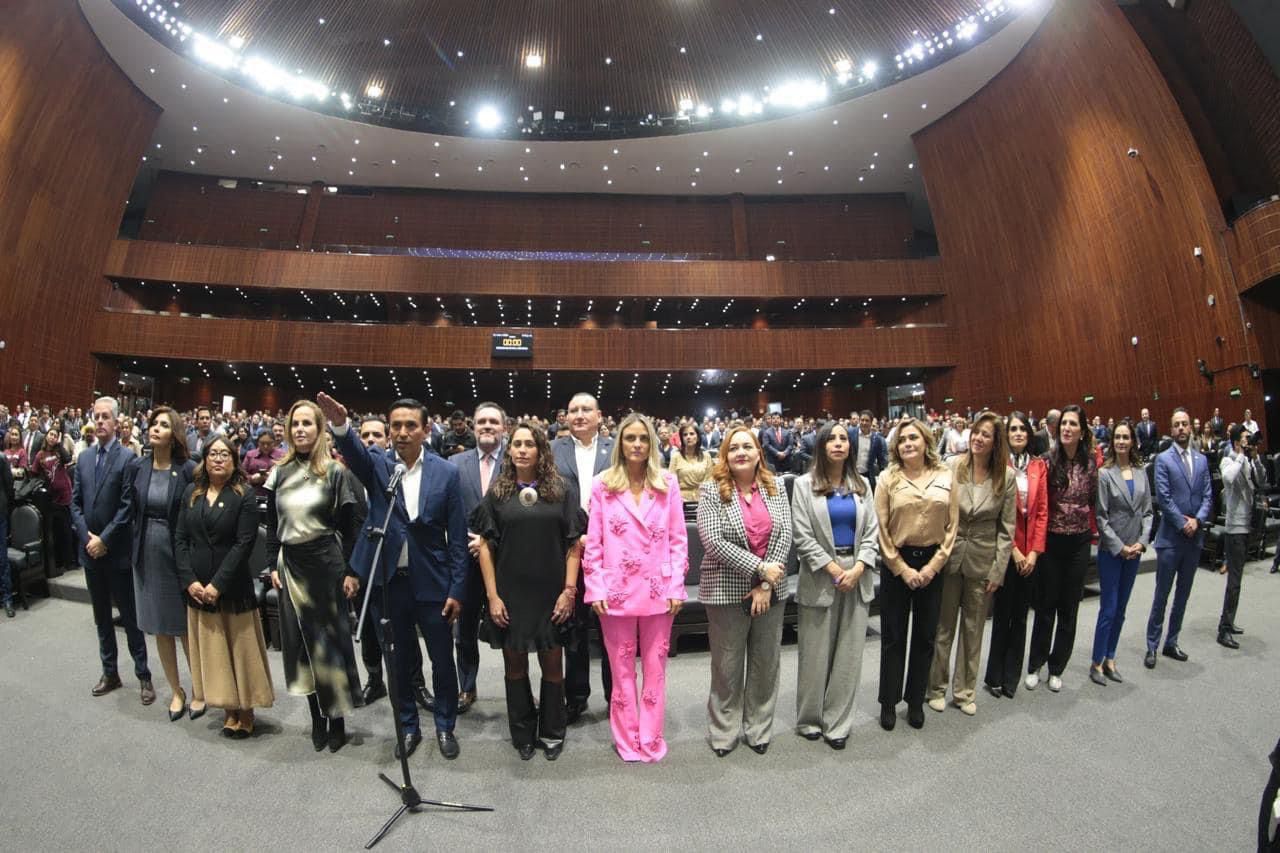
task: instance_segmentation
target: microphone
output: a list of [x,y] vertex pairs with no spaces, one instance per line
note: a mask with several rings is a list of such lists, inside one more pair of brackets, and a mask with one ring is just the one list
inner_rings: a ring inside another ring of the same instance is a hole
[[407,468],[403,462],[398,462],[390,479],[385,493],[390,497],[394,492],[407,472]]

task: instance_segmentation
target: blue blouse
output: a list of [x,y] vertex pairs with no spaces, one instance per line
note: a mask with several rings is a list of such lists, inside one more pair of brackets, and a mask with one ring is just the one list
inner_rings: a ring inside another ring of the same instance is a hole
[[855,533],[857,508],[855,499],[852,494],[841,496],[833,493],[827,497],[828,510],[833,536],[833,543],[836,548],[851,548],[855,546]]

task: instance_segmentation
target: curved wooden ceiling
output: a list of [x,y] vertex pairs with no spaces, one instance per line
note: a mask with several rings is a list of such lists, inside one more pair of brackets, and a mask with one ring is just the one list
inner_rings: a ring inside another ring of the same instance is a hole
[[[896,74],[895,55],[923,37],[936,35],[998,3],[969,0],[615,0],[606,3],[581,0],[417,0],[185,0],[173,13],[210,37],[244,39],[243,54],[260,56],[355,95],[376,83],[387,101],[440,110],[452,100],[494,99],[514,111],[531,107],[580,115],[601,115],[607,105],[615,116],[673,112],[682,99],[714,105],[742,91],[761,91],[793,78],[832,78],[838,61],[847,60],[856,70],[869,60]],[[524,58],[534,52],[543,58],[542,68],[527,69]],[[132,2],[116,1],[151,25]]]

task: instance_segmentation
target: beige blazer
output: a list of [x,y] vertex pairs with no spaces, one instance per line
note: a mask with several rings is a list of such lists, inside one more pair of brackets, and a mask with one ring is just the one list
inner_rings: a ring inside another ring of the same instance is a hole
[[[793,485],[791,509],[794,528],[794,541],[800,562],[796,596],[797,603],[804,606],[830,607],[835,601],[835,589],[824,567],[834,560],[835,549],[826,496],[813,494],[811,473],[797,478]],[[862,601],[869,604],[875,596],[873,574],[877,569],[879,549],[879,528],[874,502],[869,491],[865,497],[854,495],[857,510],[855,524],[856,559],[864,564],[865,569],[859,581],[858,591]]]
[[996,496],[991,487],[980,487],[960,482],[958,476],[953,478],[953,488],[958,492],[959,520],[956,538],[946,568],[946,573],[962,573],[964,577],[973,580],[986,580],[998,585],[1002,584],[1010,557],[1015,529],[1017,488],[1013,470],[1008,469],[1003,496]]

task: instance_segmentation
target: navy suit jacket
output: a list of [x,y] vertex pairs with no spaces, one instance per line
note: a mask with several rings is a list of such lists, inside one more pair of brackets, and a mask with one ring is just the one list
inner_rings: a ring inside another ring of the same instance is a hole
[[[458,469],[460,476],[461,493],[464,510],[468,519],[473,511],[483,501],[483,493],[480,478],[480,452],[478,447],[453,455],[448,461]],[[498,478],[505,450],[505,441],[502,441],[495,452],[495,459],[491,472],[489,485],[492,486]]]
[[[789,469],[792,461],[791,452],[794,448],[795,441],[793,432],[785,428],[781,428],[781,440],[779,444],[773,427],[761,428],[759,436],[768,467],[775,472],[782,473]],[[779,459],[778,454],[782,452],[787,452],[788,456],[784,459]],[[778,471],[780,466],[783,471]]]
[[[70,512],[82,564],[103,562],[128,566],[132,551],[133,540],[132,529],[136,506],[135,470],[140,461],[132,452],[125,450],[118,440],[113,441],[104,464],[101,479],[97,475],[96,465],[98,449],[96,445],[81,451],[75,467]],[[90,532],[98,535],[107,547],[107,555],[100,561],[94,561],[85,550]]]
[[[417,518],[410,522],[404,500],[403,489],[397,488],[376,577],[377,584],[395,573],[402,548],[408,542],[408,573],[415,601],[421,603],[441,603],[450,598],[463,602],[467,568],[467,530],[458,470],[448,462],[424,450],[421,459],[422,469]],[[369,582],[375,544],[369,541],[369,534],[381,524],[388,511],[386,489],[396,465],[395,457],[380,450],[367,448],[359,439],[354,429],[348,428],[337,434],[337,447],[348,467],[366,489],[369,506],[368,520],[357,544],[368,543],[352,553],[352,568],[364,584]]]
[[[557,467],[562,476],[572,480],[576,487],[578,481],[578,477],[575,441],[571,434],[558,437],[551,444]],[[593,475],[598,474],[609,466],[614,439],[610,437],[599,436],[597,440],[597,449]]]
[[1154,421],[1139,421],[1136,425],[1136,431],[1139,447],[1144,456],[1148,457],[1152,456],[1159,440],[1159,431]]
[[[183,494],[188,486],[193,482],[193,473],[197,463],[189,459],[180,465],[172,462],[169,472],[161,472],[160,476],[169,476],[173,482],[170,491],[170,504],[168,514],[171,536],[176,535]],[[140,518],[146,511],[147,497],[154,470],[152,458],[148,457],[139,460],[136,466],[133,480],[137,506],[137,513]],[[142,546],[143,524],[135,523],[133,527],[132,557],[135,566],[138,562],[139,552]],[[254,567],[259,571],[263,567]]]
[[[887,465],[887,444],[884,437],[874,429],[869,436],[871,442],[867,465],[868,469],[867,474],[869,479],[875,479],[878,475]],[[860,429],[852,428],[851,437],[850,457],[856,462],[859,451],[859,442],[863,437]]]
[[[1208,462],[1204,454],[1190,450],[1194,474],[1189,477],[1175,444],[1155,457],[1155,500],[1160,509],[1160,524],[1154,544],[1158,548],[1200,548],[1211,519],[1213,500],[1211,478]],[[1199,522],[1197,534],[1189,539],[1180,531],[1186,517],[1196,517]]]

